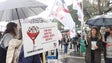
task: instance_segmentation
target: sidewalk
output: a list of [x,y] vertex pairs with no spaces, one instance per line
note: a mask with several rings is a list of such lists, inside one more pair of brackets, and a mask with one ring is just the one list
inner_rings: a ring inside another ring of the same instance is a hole
[[78,53],[74,53],[74,50],[72,49],[68,49],[68,54],[65,56],[63,52],[64,50],[63,49],[59,49],[59,63],[84,63],[84,57],[79,55]]
[[[85,63],[85,59],[84,56],[80,55],[80,53],[79,52],[75,52],[74,49],[68,49],[68,53],[65,57],[63,52],[64,50],[63,49],[59,49],[58,53],[59,51],[59,63]],[[101,63],[105,63],[104,62],[103,58]]]

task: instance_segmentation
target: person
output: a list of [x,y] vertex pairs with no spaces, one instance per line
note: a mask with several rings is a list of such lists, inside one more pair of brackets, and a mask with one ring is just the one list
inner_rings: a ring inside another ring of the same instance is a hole
[[24,57],[24,51],[23,46],[22,46],[19,56],[18,63],[41,63],[41,59],[42,60],[40,56],[40,54],[32,55],[34,56]]
[[21,47],[22,43],[22,40],[15,39],[11,39],[9,43],[9,44],[6,57],[6,63],[17,63],[18,61],[18,59]]
[[68,47],[69,43],[68,45],[69,41],[69,36],[68,38],[67,33],[63,39],[64,43],[64,53],[66,56],[68,51]]
[[106,39],[106,56],[105,63],[112,63],[112,26],[110,29],[110,32]]
[[81,40],[80,36],[81,37],[79,33],[77,33],[78,38],[77,43],[77,52],[80,52],[80,38]]
[[74,50],[75,52],[79,52],[80,50],[80,34],[78,32],[77,34],[73,39]]
[[111,27],[109,26],[107,27],[106,28],[106,29],[103,40],[102,45],[103,45],[103,49],[104,59],[105,63],[106,63],[106,42],[107,38],[110,34],[110,31]]
[[3,32],[3,36],[5,36],[4,43],[4,47],[7,48],[10,40],[17,37],[15,36],[18,34],[16,34],[18,31],[17,24],[13,22],[9,22],[6,27],[6,29],[4,33]]
[[76,36],[72,38],[74,39],[73,40],[74,52],[77,52],[77,45],[78,37]]
[[0,32],[0,41],[2,37],[2,32]]
[[88,63],[101,63],[101,58],[102,44],[102,36],[101,38],[100,33],[97,27],[92,27],[90,32],[90,36],[86,38],[88,39],[85,41],[87,41],[86,44],[86,49],[85,62]]
[[[10,22],[6,25],[6,30],[4,32],[2,37],[3,39],[2,40],[1,46],[4,50],[0,51],[0,63],[2,63],[3,60],[3,63],[6,63],[6,54],[7,54],[7,50],[9,46],[9,42],[11,39],[16,38],[16,32],[19,30],[17,29],[17,24],[13,22]],[[0,49],[1,50],[1,49]],[[5,50],[5,51],[4,51]]]

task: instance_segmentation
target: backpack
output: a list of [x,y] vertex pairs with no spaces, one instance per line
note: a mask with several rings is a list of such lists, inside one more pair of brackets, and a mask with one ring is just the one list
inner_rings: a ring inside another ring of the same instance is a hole
[[6,63],[6,58],[7,48],[5,48],[3,43],[6,36],[5,34],[3,38],[1,38],[0,45],[0,63]]

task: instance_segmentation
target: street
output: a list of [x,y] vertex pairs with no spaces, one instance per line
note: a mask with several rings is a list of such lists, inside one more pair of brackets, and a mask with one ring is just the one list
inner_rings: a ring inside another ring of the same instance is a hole
[[[74,50],[72,49],[68,49],[68,54],[65,56],[63,52],[63,49],[59,49],[59,63],[85,63],[84,57],[79,54],[79,52],[74,52]],[[103,58],[101,63],[105,63],[104,62]]]

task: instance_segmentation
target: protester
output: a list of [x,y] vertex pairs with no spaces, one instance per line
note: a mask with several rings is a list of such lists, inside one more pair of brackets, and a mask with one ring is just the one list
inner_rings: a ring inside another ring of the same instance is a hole
[[9,47],[8,47],[6,59],[6,63],[17,63],[18,61],[18,59],[21,47],[22,43],[22,40],[15,39],[11,39],[9,43]]
[[58,40],[59,44],[59,48],[61,45],[61,50],[62,48],[62,40]]
[[110,28],[110,32],[106,39],[106,44],[107,42],[106,47],[106,61],[105,59],[106,63],[112,63],[112,28]]
[[3,38],[1,39],[1,43],[0,47],[1,45],[0,52],[0,63],[6,63],[6,56],[7,50],[9,46],[9,41],[14,38],[16,38],[16,32],[18,31],[17,26],[17,24],[13,22],[9,22],[6,27],[6,29],[4,33],[3,34]]
[[109,26],[107,27],[106,28],[106,29],[103,40],[102,45],[103,45],[103,49],[104,59],[105,63],[106,63],[106,42],[107,38],[110,34],[110,28],[112,27]]
[[74,51],[77,52],[77,45],[78,37],[77,36],[73,37],[73,38],[72,42],[73,40]]
[[24,57],[24,50],[22,46],[20,53],[18,61],[18,63],[41,63],[41,59],[40,54],[38,54],[28,57]]
[[74,50],[75,52],[79,52],[80,50],[80,34],[78,32],[77,34],[73,39]]
[[107,28],[106,26],[106,31],[104,37],[106,42],[106,38],[110,35],[110,31],[111,27],[109,25]]
[[2,37],[2,32],[0,32],[0,41]]
[[77,33],[78,38],[77,45],[77,52],[80,52],[80,41],[81,37],[79,33]]
[[101,63],[101,57],[102,43],[102,37],[100,35],[99,31],[97,27],[92,27],[90,33],[90,37],[87,38],[86,47],[86,52],[85,59],[86,63]]
[[68,35],[65,35],[64,39],[63,37],[64,45],[64,54],[67,55],[69,42],[69,38]]
[[74,38],[70,38],[70,48],[68,49],[72,49],[73,39]]

